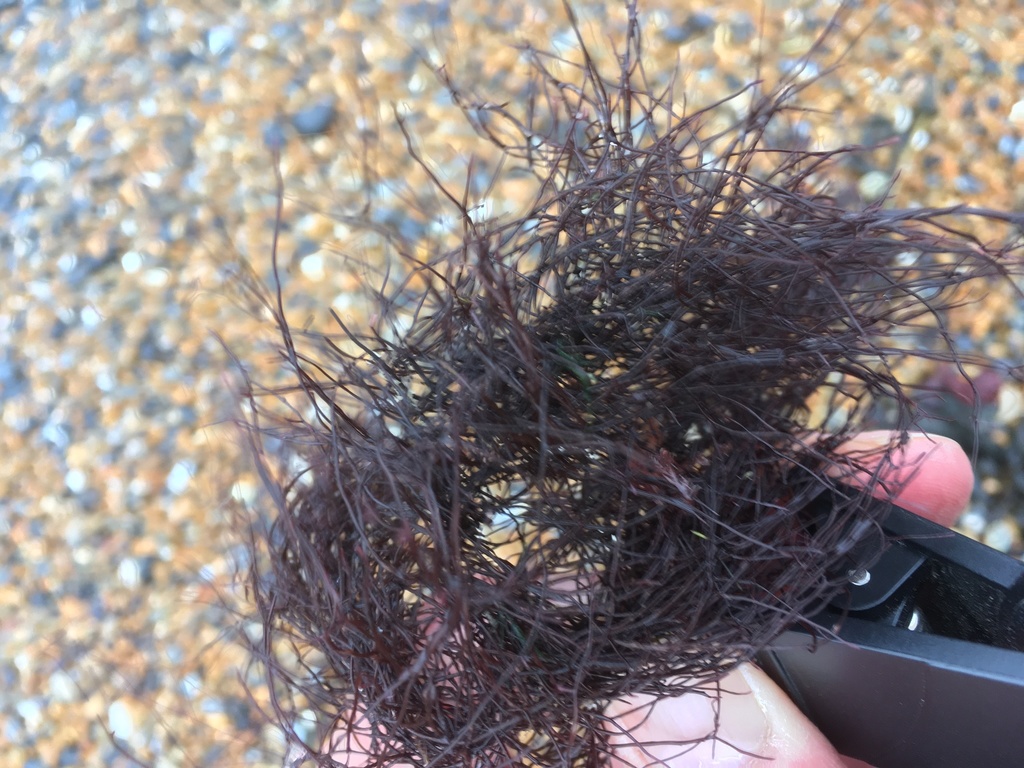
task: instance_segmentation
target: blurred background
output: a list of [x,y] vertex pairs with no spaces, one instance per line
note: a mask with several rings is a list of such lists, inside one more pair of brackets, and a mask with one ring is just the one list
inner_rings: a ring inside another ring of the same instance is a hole
[[[172,2],[73,0],[63,3],[0,0],[0,751],[7,766],[131,765],[124,751],[154,766],[281,766],[283,737],[259,715],[268,695],[235,637],[248,629],[225,605],[245,598],[231,583],[246,550],[238,513],[259,502],[260,488],[237,427],[241,378],[226,346],[256,379],[273,382],[280,372],[271,327],[237,286],[245,262],[269,279],[276,203],[273,154],[278,149],[286,187],[279,258],[291,322],[326,328],[332,308],[350,323],[365,320],[355,293],[369,274],[350,263],[384,264],[384,231],[439,244],[454,221],[408,156],[393,110],[404,116],[420,153],[455,191],[470,187],[487,215],[522,209],[537,188],[526,174],[504,173],[488,193],[500,158],[477,137],[434,74],[434,64],[481,97],[514,104],[530,80],[523,42],[572,57],[577,45],[560,2],[463,0]],[[866,0],[852,5],[807,72],[825,74],[800,100],[809,107],[793,128],[813,148],[892,141],[837,168],[835,189],[850,204],[880,198],[896,173],[895,206],[965,204],[1019,210],[1024,208],[1024,24],[1017,0],[896,0],[886,6]],[[719,99],[760,76],[771,84],[809,51],[838,5],[829,2],[648,0],[641,4],[648,75],[667,86],[678,65],[677,93],[695,107]],[[1019,386],[996,376],[986,397],[978,499],[961,528],[1005,551],[1020,553],[1020,524],[1013,501],[1023,445]],[[1007,362],[1024,359],[1024,328],[1013,292],[1003,285],[958,315],[954,326],[961,342]],[[594,55],[613,74],[627,19],[620,2],[577,2],[578,19]]]

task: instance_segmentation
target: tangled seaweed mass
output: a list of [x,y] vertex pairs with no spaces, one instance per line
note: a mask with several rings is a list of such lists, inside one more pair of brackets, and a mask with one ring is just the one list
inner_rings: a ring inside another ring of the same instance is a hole
[[[828,169],[845,150],[819,152],[773,144],[774,129],[800,94],[799,72],[768,93],[749,85],[747,114],[724,132],[707,129],[718,106],[686,115],[647,84],[635,11],[615,79],[603,77],[585,54],[573,80],[556,77],[550,58],[535,53],[536,93],[528,116],[471,98],[446,80],[453,96],[484,137],[539,180],[537,198],[527,212],[510,220],[479,221],[469,200],[449,195],[464,228],[460,247],[424,260],[402,247],[404,278],[376,294],[374,326],[319,335],[291,331],[279,295],[262,294],[283,336],[282,354],[305,404],[291,420],[273,417],[253,387],[251,432],[275,514],[252,535],[256,554],[249,582],[265,635],[253,648],[276,690],[274,718],[287,727],[300,705],[317,713],[326,735],[308,750],[320,765],[414,766],[600,766],[610,761],[608,703],[630,694],[676,695],[719,678],[832,596],[845,576],[837,565],[872,515],[865,491],[851,491],[841,479],[880,459],[843,451],[843,443],[874,413],[886,413],[895,432],[881,465],[920,415],[897,369],[911,355],[964,363],[943,322],[968,280],[1007,278],[1020,264],[1019,216],[984,210],[845,208],[827,194]],[[279,483],[262,442],[269,433],[303,469]],[[957,228],[958,216],[988,221],[1010,235],[993,245]],[[830,518],[815,519],[810,503],[827,488],[842,500]]]

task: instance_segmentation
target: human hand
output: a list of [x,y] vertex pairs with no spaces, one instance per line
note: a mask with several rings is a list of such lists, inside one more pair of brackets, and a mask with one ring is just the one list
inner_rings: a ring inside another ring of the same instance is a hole
[[[722,697],[693,694],[651,702],[651,697],[637,696],[613,704],[608,711],[623,729],[613,763],[616,768],[659,766],[663,768],[695,768],[699,766],[774,766],[778,768],[852,768],[866,764],[840,756],[823,736],[763,671],[748,663],[721,680]],[[892,469],[885,472],[885,479],[899,490],[893,500],[904,508],[944,525],[951,525],[966,506],[973,484],[973,473],[966,455],[956,442],[939,436],[916,435],[894,456]],[[868,432],[850,441],[844,450],[862,450],[888,442],[888,432]],[[715,732],[716,710],[719,724],[716,737],[707,739]],[[689,742],[684,752],[679,743]]]
[[[700,766],[773,766],[779,768],[851,768],[865,764],[842,757],[767,675],[752,664],[745,664],[708,689],[712,695],[719,686],[722,696],[694,694],[654,701],[650,696],[636,695],[614,703],[606,712],[622,733],[611,738],[614,751],[611,765],[617,768],[696,768]],[[966,505],[973,485],[973,473],[966,455],[956,442],[940,436],[916,435],[892,457],[892,466],[885,470],[886,485],[898,489],[893,500],[903,508],[945,525],[951,525]],[[342,725],[330,735],[328,748],[335,761],[353,768],[366,765],[366,748],[358,721],[353,732],[346,734]],[[843,451],[865,451],[889,443],[889,432],[867,432],[845,443]],[[853,477],[866,483],[871,478],[867,472],[861,477]],[[877,495],[884,496],[885,490],[877,487]]]

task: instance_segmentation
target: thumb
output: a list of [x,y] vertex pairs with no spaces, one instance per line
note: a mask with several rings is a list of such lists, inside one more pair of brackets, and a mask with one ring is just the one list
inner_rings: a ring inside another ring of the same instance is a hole
[[760,758],[766,759],[749,759],[738,764],[748,766],[774,765],[778,766],[783,758],[785,765],[797,768],[804,766],[808,768],[840,768],[846,764],[828,741],[791,700],[762,670],[751,664],[745,664],[736,672],[743,677],[762,711],[765,720],[764,743]]
[[615,719],[618,731],[610,740],[615,768],[639,768],[647,766],[665,768],[692,768],[709,765],[720,766],[812,768],[843,768],[844,762],[825,738],[774,683],[761,670],[750,664],[744,664],[720,681],[720,696],[717,688],[659,700],[646,696],[633,696],[611,705],[606,713]]

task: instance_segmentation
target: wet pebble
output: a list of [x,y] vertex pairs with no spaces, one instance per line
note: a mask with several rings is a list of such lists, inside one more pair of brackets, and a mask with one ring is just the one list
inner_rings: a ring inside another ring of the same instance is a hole
[[1024,139],[1009,135],[1004,135],[998,140],[997,148],[1000,153],[1009,157],[1014,162],[1024,158]]
[[966,195],[975,195],[983,192],[984,188],[980,180],[974,176],[969,174],[963,174],[958,176],[954,180],[954,188],[959,194]]
[[9,350],[1,350],[0,355],[0,404],[6,400],[19,397],[28,391],[28,383],[24,367],[13,357],[13,353]]
[[1008,518],[1004,518],[990,523],[986,528],[982,540],[988,546],[1002,552],[1008,552],[1020,545],[1021,537],[1020,527],[1016,521]]
[[880,171],[873,171],[862,176],[858,182],[858,191],[862,198],[866,202],[872,202],[880,198],[886,194],[892,183],[892,178],[890,174]]
[[718,24],[710,14],[698,11],[689,15],[684,23],[666,26],[661,32],[662,37],[668,42],[674,44],[682,44],[695,37],[708,33]]
[[208,49],[213,56],[220,56],[231,51],[235,43],[235,32],[231,27],[224,25],[213,26],[208,32],[206,37]]
[[110,704],[107,711],[107,726],[116,738],[127,740],[134,734],[135,724],[132,714],[128,706],[122,700],[117,700]]
[[731,15],[728,27],[731,38],[731,42],[736,45],[742,45],[750,42],[756,33],[757,29],[756,25],[751,15],[744,11]]
[[280,122],[276,120],[265,122],[262,132],[263,141],[266,148],[271,151],[280,151],[285,147],[286,137]]
[[305,136],[321,134],[327,131],[334,122],[337,116],[336,106],[333,101],[322,101],[300,110],[293,115],[292,123],[298,133]]
[[62,669],[60,669],[50,675],[48,684],[49,688],[49,692],[55,701],[63,703],[69,703],[74,701],[79,697],[79,692],[74,680],[69,673]]
[[37,731],[43,720],[43,716],[44,710],[41,701],[37,698],[28,698],[20,701],[15,705],[15,709],[22,720],[27,731],[30,733]]

